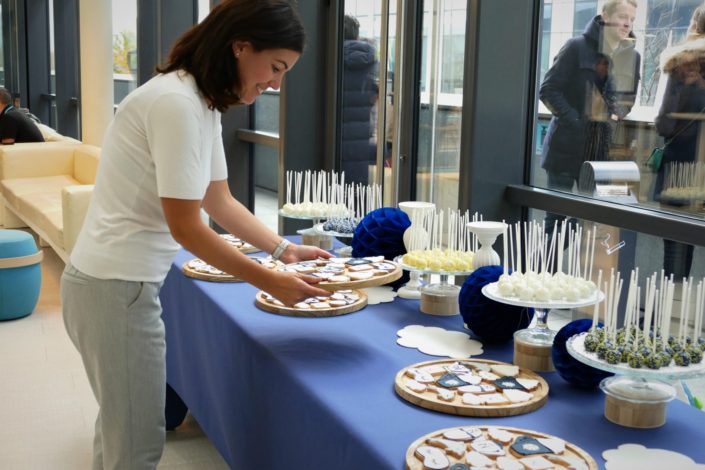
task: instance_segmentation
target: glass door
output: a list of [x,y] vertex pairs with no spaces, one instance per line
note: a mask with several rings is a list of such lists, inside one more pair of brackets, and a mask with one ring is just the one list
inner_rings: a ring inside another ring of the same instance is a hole
[[467,2],[463,0],[425,0],[423,4],[421,65],[419,102],[418,149],[416,180],[416,200],[435,203],[438,209],[456,209],[458,205],[461,127]]

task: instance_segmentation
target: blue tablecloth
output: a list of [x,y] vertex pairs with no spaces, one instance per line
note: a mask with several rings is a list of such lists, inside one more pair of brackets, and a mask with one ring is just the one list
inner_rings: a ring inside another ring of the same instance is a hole
[[[331,318],[298,318],[269,314],[254,307],[255,288],[245,283],[212,283],[186,278],[180,270],[182,263],[194,257],[183,250],[176,258],[161,293],[167,339],[167,381],[184,400],[202,428],[232,468],[239,470],[284,469],[403,469],[406,448],[420,436],[441,428],[471,424],[486,424],[519,427],[553,434],[580,446],[602,464],[601,452],[627,442],[685,453],[699,463],[705,463],[705,415],[677,400],[669,405],[666,425],[654,430],[631,429],[612,424],[604,418],[604,396],[600,390],[586,391],[570,387],[555,373],[542,374],[551,386],[547,404],[535,412],[515,417],[481,419],[446,415],[414,406],[396,396],[393,385],[396,372],[410,364],[435,358],[396,344],[396,331],[412,323],[463,331],[462,317],[434,317],[419,312],[418,301],[397,299],[393,302],[366,307],[357,313]],[[487,346],[482,358],[512,362],[511,343],[500,346]]]

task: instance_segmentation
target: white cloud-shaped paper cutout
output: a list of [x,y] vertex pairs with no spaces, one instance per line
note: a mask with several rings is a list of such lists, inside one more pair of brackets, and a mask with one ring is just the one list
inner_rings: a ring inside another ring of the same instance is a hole
[[423,353],[434,356],[439,356],[460,359],[475,355],[479,355],[483,353],[482,345],[479,341],[471,339],[466,333],[446,330],[438,327],[427,327],[419,325],[409,325],[397,332],[398,338],[397,343],[402,346],[412,348],[416,348]]
[[368,304],[373,305],[381,303],[393,302],[398,293],[393,291],[393,288],[388,286],[380,286],[378,287],[374,287],[362,289],[367,293],[368,297]]
[[622,444],[616,449],[608,449],[601,454],[606,461],[605,466],[605,470],[661,470],[665,469],[692,470],[705,470],[705,464],[697,464],[690,457],[670,450],[651,448],[647,448],[639,444]]

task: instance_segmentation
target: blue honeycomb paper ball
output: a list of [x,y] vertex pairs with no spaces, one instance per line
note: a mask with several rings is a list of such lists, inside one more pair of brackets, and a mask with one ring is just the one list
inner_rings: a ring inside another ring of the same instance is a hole
[[460,312],[468,329],[485,342],[490,343],[504,342],[512,339],[515,331],[526,328],[533,317],[533,309],[508,305],[494,301],[484,296],[481,291],[484,286],[497,281],[503,272],[503,266],[485,266],[476,270],[466,278],[459,295],[459,304]]
[[569,383],[578,387],[585,388],[595,388],[605,378],[613,375],[612,373],[606,372],[584,364],[573,358],[568,352],[566,346],[566,341],[571,337],[575,335],[589,330],[592,325],[592,319],[579,319],[571,322],[561,328],[555,337],[552,349],[552,357],[555,369],[561,377]]
[[367,214],[356,227],[351,244],[352,248],[352,256],[357,257],[374,256],[383,255],[387,259],[393,260],[397,256],[405,254],[406,250],[403,240],[403,234],[411,223],[406,213],[396,208],[384,207],[375,210]]

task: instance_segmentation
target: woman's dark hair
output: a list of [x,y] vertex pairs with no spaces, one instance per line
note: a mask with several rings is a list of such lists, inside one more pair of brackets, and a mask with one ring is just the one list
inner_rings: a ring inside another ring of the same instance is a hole
[[305,33],[301,19],[292,2],[285,0],[227,0],[215,7],[203,21],[190,29],[179,38],[171,50],[167,62],[156,68],[158,73],[167,73],[181,69],[185,70],[194,77],[200,91],[208,102],[210,108],[223,112],[229,107],[241,101],[237,91],[240,87],[240,79],[232,47],[234,41],[248,41],[257,52],[269,49],[286,49],[302,53],[305,45]]

